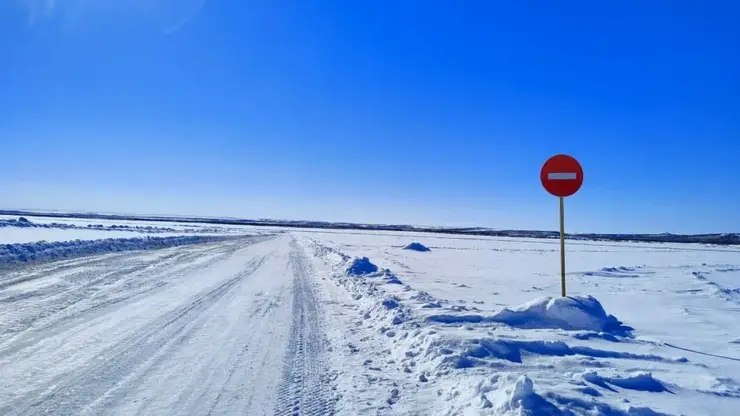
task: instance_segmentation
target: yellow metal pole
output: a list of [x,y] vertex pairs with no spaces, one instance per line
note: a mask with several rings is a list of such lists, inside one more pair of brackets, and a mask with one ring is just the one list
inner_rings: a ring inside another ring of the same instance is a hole
[[561,294],[564,298],[566,295],[565,267],[565,243],[564,220],[564,198],[560,196],[559,200],[560,210],[560,233],[561,275]]

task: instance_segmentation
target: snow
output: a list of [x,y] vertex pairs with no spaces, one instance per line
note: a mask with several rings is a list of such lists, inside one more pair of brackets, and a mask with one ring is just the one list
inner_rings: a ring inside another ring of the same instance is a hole
[[308,283],[299,247],[291,246],[290,239],[257,237],[225,240],[215,244],[194,245],[133,254],[122,254],[46,265],[15,273],[16,284],[0,289],[0,369],[0,414],[288,414],[287,409],[322,414],[331,395],[318,380],[327,376],[318,370],[327,367],[320,335],[323,323]]
[[348,266],[346,272],[348,275],[357,276],[370,274],[378,272],[378,267],[372,263],[370,261],[366,256],[361,258],[355,258]]
[[164,222],[128,221],[116,221],[35,217],[31,218],[0,216],[0,244],[12,244],[44,241],[49,242],[60,242],[78,240],[93,240],[113,238],[130,238],[134,236],[153,235],[160,237],[170,237],[186,235],[212,236],[237,235],[252,235],[273,234],[280,231],[269,230],[264,228],[256,229],[250,229],[243,227],[215,227],[205,224],[181,224]]
[[[336,363],[353,355],[358,363],[371,361],[362,377],[348,368],[338,388],[347,396],[362,398],[367,405],[357,404],[351,412],[371,412],[381,407],[364,392],[401,390],[388,409],[394,414],[558,414],[589,415],[732,414],[740,403],[740,348],[737,335],[740,331],[739,249],[685,244],[567,242],[568,297],[559,297],[558,242],[521,238],[460,238],[419,234],[435,250],[421,257],[410,250],[396,250],[407,237],[401,235],[316,233],[305,237],[305,244],[312,248],[317,268],[329,276],[323,285],[339,304],[350,304],[357,310],[346,318],[333,335],[334,342],[353,346],[336,350]],[[345,267],[358,257],[379,267],[377,272],[349,277]],[[337,319],[348,316],[345,307],[327,306]],[[377,277],[391,274],[403,284],[395,285]]]
[[590,330],[604,333],[625,334],[632,330],[612,315],[607,315],[599,301],[592,297],[572,296],[574,297],[542,297],[513,308],[505,308],[489,317],[475,314],[459,315],[428,315],[426,320],[443,323],[452,323],[465,322],[469,323],[492,322],[504,323],[510,326],[528,329],[547,328],[569,330]]
[[[271,414],[578,415],[672,415],[735,414],[740,398],[740,248],[709,245],[567,241],[567,297],[560,297],[559,241],[527,238],[465,237],[417,233],[258,228],[272,235],[246,236],[248,227],[223,227],[211,235],[204,225],[197,234],[179,232],[193,224],[168,223],[179,235],[113,230],[112,225],[136,227],[140,224],[106,224],[93,231],[76,218],[73,228],[8,226],[0,230],[16,229],[26,232],[115,233],[115,240],[49,242],[0,246],[0,254],[17,262],[0,280],[0,414],[30,413]],[[432,251],[405,250],[409,241],[423,241]],[[19,255],[45,260],[23,262]]]
[[42,241],[49,242],[59,242],[77,240],[93,240],[113,238],[126,238],[138,234],[155,234],[159,236],[173,236],[185,234],[172,228],[155,227],[148,225],[88,224],[83,225],[79,224],[55,222],[36,222],[36,217],[33,221],[20,217],[21,218],[0,219],[0,244],[12,244],[38,242]]
[[[35,217],[25,217],[32,223],[38,225],[44,225],[57,224],[75,227],[86,228],[89,226],[101,226],[105,228],[109,228],[114,225],[118,226],[139,227],[148,227],[164,229],[169,229],[179,231],[191,229],[206,228],[218,228],[211,224],[185,224],[173,222],[161,221],[114,220],[98,219],[74,218],[42,217],[33,216]],[[0,222],[5,222],[19,219],[19,216],[0,215]]]
[[622,334],[628,332],[632,329],[623,325],[618,319],[611,315],[607,315],[600,302],[591,296],[572,296],[570,297],[541,297],[517,307],[511,309],[505,308],[491,317],[491,321],[505,323],[511,326],[523,328],[548,328],[570,330],[589,330],[617,334]]
[[157,249],[216,241],[223,239],[222,237],[196,236],[154,237],[149,236],[142,238],[112,238],[96,240],[82,240],[55,242],[42,241],[38,242],[0,245],[0,265],[4,264],[48,260],[68,259],[87,255],[136,250]]
[[283,231],[275,227],[218,226],[211,224],[183,224],[161,221],[105,220],[93,219],[30,217],[22,221],[18,220],[24,217],[0,216],[0,243],[16,243],[38,241],[65,241],[77,239],[91,240],[103,238],[127,237],[133,234],[154,234],[161,236],[192,235],[251,235],[272,234]]
[[404,249],[422,252],[426,252],[430,251],[430,249],[424,245],[418,242],[412,242],[404,247]]
[[[0,244],[8,244],[27,243],[40,241],[55,242],[77,240],[93,240],[111,238],[123,238],[135,236],[131,232],[114,230],[101,230],[46,228],[32,228],[2,227],[0,230]],[[157,236],[167,236],[178,235],[177,233],[161,233]]]
[[150,225],[136,225],[128,224],[124,225],[114,224],[110,224],[106,225],[89,223],[85,225],[72,223],[46,222],[33,222],[23,216],[16,219],[0,219],[0,228],[5,227],[28,228],[43,228],[47,229],[51,228],[60,229],[99,229],[139,232],[155,233],[160,232],[170,232],[177,231],[173,228],[167,227],[154,227]]

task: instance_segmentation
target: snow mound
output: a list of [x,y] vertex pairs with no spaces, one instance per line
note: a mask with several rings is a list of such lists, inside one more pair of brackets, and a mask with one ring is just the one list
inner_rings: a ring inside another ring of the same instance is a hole
[[386,283],[391,284],[398,284],[402,286],[403,282],[399,280],[397,276],[390,270],[388,269],[384,269],[383,271],[383,275],[386,279]]
[[590,296],[586,297],[574,296],[576,297],[541,297],[514,308],[506,308],[490,316],[485,316],[477,314],[438,314],[426,316],[428,321],[446,324],[483,323],[502,323],[514,327],[526,329],[559,329],[573,331],[593,331],[593,333],[577,334],[576,338],[582,339],[599,338],[616,341],[613,335],[624,336],[629,336],[633,328],[626,326],[613,315],[608,315],[598,300]]
[[509,415],[513,416],[528,415],[562,415],[563,413],[554,405],[535,392],[533,381],[525,375],[518,376],[512,383],[512,375],[498,382],[499,388],[488,395],[494,415]]
[[632,331],[631,327],[626,326],[613,315],[608,315],[598,300],[591,296],[584,297],[580,296],[573,296],[569,297],[541,297],[512,309],[504,309],[492,316],[490,320],[516,327],[531,329],[547,328],[569,330],[587,330],[614,334],[625,335]]
[[397,308],[399,307],[399,303],[397,298],[393,297],[385,298],[382,302],[383,306],[387,309],[392,309]]
[[431,251],[430,249],[419,242],[412,242],[404,247],[405,250],[410,250],[422,252],[426,252]]
[[349,265],[346,270],[346,274],[353,276],[358,276],[372,274],[378,272],[378,267],[374,264],[370,262],[369,258],[365,257],[360,258],[354,258]]
[[472,385],[463,384],[454,386],[448,394],[449,398],[456,402],[447,414],[490,414],[504,416],[526,416],[533,415],[551,416],[569,414],[564,413],[553,404],[535,392],[533,381],[526,375],[508,373],[487,377]]

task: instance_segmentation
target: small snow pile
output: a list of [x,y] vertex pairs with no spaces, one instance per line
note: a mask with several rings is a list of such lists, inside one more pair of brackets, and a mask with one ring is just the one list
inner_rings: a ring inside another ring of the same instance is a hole
[[391,284],[400,284],[398,285],[404,284],[398,278],[392,271],[388,269],[384,269],[383,271],[383,275],[386,279],[386,283]]
[[421,252],[426,252],[430,251],[430,249],[419,242],[413,242],[404,247],[405,250],[411,250]]
[[570,330],[587,330],[622,335],[628,334],[632,329],[626,326],[613,315],[608,315],[598,300],[593,297],[573,296],[569,297],[541,297],[512,309],[504,309],[491,317],[492,321],[504,323],[511,326],[530,329],[547,328]]
[[[535,392],[533,381],[526,375],[508,373],[510,374],[498,374],[484,379],[473,385],[455,385],[448,394],[450,400],[454,402],[453,407],[449,413],[456,414],[491,414],[505,416],[544,415],[560,415],[564,413],[554,405]],[[480,410],[473,410],[476,406]]]
[[397,308],[399,307],[399,303],[397,298],[395,297],[390,297],[388,298],[387,298],[382,301],[382,305],[387,309],[392,309]]
[[560,411],[553,405],[535,393],[532,380],[525,375],[521,375],[514,382],[499,382],[499,388],[488,395],[488,403],[484,400],[483,408],[489,403],[495,415],[518,415],[536,414],[549,415],[560,414]]
[[370,262],[369,258],[365,257],[360,258],[354,258],[349,265],[346,270],[346,275],[357,276],[366,275],[376,273],[378,272],[378,267],[374,264]]

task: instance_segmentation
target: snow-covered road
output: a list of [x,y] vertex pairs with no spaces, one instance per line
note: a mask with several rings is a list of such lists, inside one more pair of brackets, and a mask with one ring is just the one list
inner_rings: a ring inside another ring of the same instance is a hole
[[0,290],[0,415],[37,414],[69,415],[84,414],[325,414],[331,412],[330,386],[321,308],[314,295],[303,249],[288,235],[266,237],[262,236],[147,252],[135,252],[84,258],[19,269],[3,277],[3,282],[14,282]]

